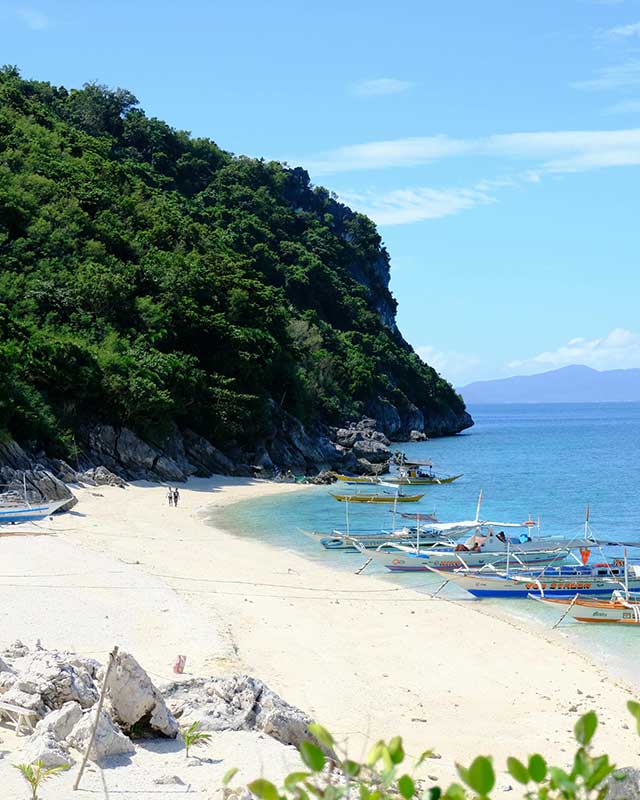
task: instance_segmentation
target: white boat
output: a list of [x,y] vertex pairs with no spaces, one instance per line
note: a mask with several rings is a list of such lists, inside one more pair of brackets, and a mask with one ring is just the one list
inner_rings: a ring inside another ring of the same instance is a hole
[[39,521],[47,518],[69,502],[69,498],[52,502],[35,504],[23,503],[9,503],[0,505],[0,525]]
[[584,596],[579,593],[572,598],[552,598],[531,596],[536,600],[559,610],[564,609],[564,613],[558,622],[566,616],[570,616],[578,622],[640,625],[640,594],[615,590],[610,599],[602,599]]
[[389,531],[371,531],[365,532],[343,531],[336,529],[331,532],[310,531],[302,530],[305,535],[320,543],[326,549],[353,552],[359,552],[363,550],[391,549],[393,545],[423,546],[436,543],[451,543],[449,537],[437,532],[431,531],[430,528],[405,527],[405,528]]
[[[624,585],[624,569],[609,563],[603,563],[590,566],[581,564],[550,566],[541,568],[518,569],[514,571],[489,573],[482,571],[463,570],[446,573],[436,570],[447,582],[451,582],[478,598],[494,597],[499,598],[524,598],[532,596],[548,598],[573,597],[578,592],[586,597],[601,596],[609,597],[614,590]],[[628,579],[629,587],[640,590],[640,567],[633,567]]]
[[[381,549],[367,554],[369,558],[381,563],[391,572],[425,572],[433,570],[457,570],[463,568],[478,568],[490,565],[498,566],[505,565],[509,561],[525,565],[539,565],[557,563],[565,558],[570,553],[570,546],[561,542],[528,539],[524,541],[514,538],[502,540],[490,529],[486,537],[475,534],[463,545],[438,544],[418,549],[414,547],[401,545],[393,545],[385,551]],[[485,526],[474,524],[473,528]]]

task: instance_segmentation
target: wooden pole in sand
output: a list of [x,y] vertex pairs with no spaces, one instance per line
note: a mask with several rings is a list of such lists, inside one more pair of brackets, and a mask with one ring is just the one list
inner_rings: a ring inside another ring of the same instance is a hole
[[115,646],[109,657],[109,661],[105,675],[97,707],[97,712],[91,735],[77,776],[72,790],[77,790],[84,771],[89,754],[94,742],[108,683],[108,679],[113,665],[118,653],[118,646]]

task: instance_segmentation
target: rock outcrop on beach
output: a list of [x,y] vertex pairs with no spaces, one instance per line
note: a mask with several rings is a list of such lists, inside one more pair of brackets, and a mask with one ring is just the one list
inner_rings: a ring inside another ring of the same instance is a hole
[[47,768],[74,763],[84,754],[97,719],[96,735],[89,757],[98,763],[115,756],[129,756],[135,753],[137,739],[174,739],[179,736],[180,727],[198,722],[202,730],[218,732],[252,732],[267,736],[284,745],[298,745],[309,736],[310,719],[304,712],[288,703],[259,680],[250,676],[195,678],[170,683],[161,689],[155,686],[148,674],[130,653],[117,652],[108,679],[105,704],[97,718],[98,700],[107,669],[96,661],[65,652],[45,649],[38,644],[33,650],[18,640],[0,656],[0,698],[4,701],[31,711],[36,722],[33,732],[25,739],[21,758],[25,764],[41,760]]
[[165,688],[164,695],[170,708],[182,724],[189,725],[197,720],[204,731],[259,731],[267,734],[283,744],[296,746],[309,737],[308,725],[313,721],[303,712],[285,701],[258,679],[245,675],[226,678],[195,678],[187,681],[175,682]]

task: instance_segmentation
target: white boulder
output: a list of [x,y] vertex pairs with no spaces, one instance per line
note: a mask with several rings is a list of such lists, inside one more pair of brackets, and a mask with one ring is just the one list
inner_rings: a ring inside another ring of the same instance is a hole
[[23,751],[23,759],[25,763],[31,764],[37,761],[41,761],[46,768],[50,768],[65,765],[70,765],[75,762],[71,757],[65,744],[61,742],[49,731],[42,731],[33,734],[29,739]]
[[175,738],[179,730],[178,722],[169,711],[162,696],[149,677],[132,655],[121,651],[117,656],[109,677],[108,693],[114,718],[127,730],[140,722],[154,732],[170,738]]
[[76,724],[80,721],[82,714],[81,706],[76,701],[69,701],[60,708],[51,712],[38,722],[35,729],[35,734],[50,734],[55,739],[59,741],[67,738]]
[[[135,749],[131,741],[113,722],[105,711],[101,710],[93,745],[89,754],[90,760],[98,762],[110,756],[123,755],[131,755]],[[67,740],[68,744],[83,753],[88,745],[96,718],[97,709],[84,714],[81,719],[74,727]]]

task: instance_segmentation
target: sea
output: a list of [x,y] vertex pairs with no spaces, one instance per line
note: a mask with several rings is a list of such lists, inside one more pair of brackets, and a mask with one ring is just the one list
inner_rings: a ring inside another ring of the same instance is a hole
[[[394,445],[411,459],[432,461],[437,474],[464,474],[452,484],[423,487],[426,496],[417,504],[404,505],[403,510],[435,513],[441,522],[475,518],[479,495],[482,490],[481,518],[504,522],[520,522],[531,518],[539,525],[531,535],[573,537],[583,534],[588,510],[590,530],[596,538],[639,544],[628,548],[629,563],[640,562],[640,403],[522,404],[479,405],[468,407],[476,425],[458,436]],[[237,536],[263,541],[335,568],[355,572],[366,561],[361,554],[327,551],[301,531],[345,529],[347,508],[329,495],[336,487],[320,486],[301,492],[240,502],[227,508],[215,521]],[[560,612],[530,600],[472,599],[460,589],[447,585],[441,595],[456,602],[481,603],[483,611],[559,638],[570,648],[584,653],[614,674],[637,685],[640,681],[640,627],[587,625],[566,620],[553,630]],[[351,505],[348,512],[350,530],[390,529],[394,520],[388,507]],[[419,574],[389,574],[380,566],[369,565],[364,572],[394,583],[409,586],[420,592],[433,592],[442,582],[435,576]],[[592,551],[591,559],[623,555],[620,549],[605,548],[602,552]]]

